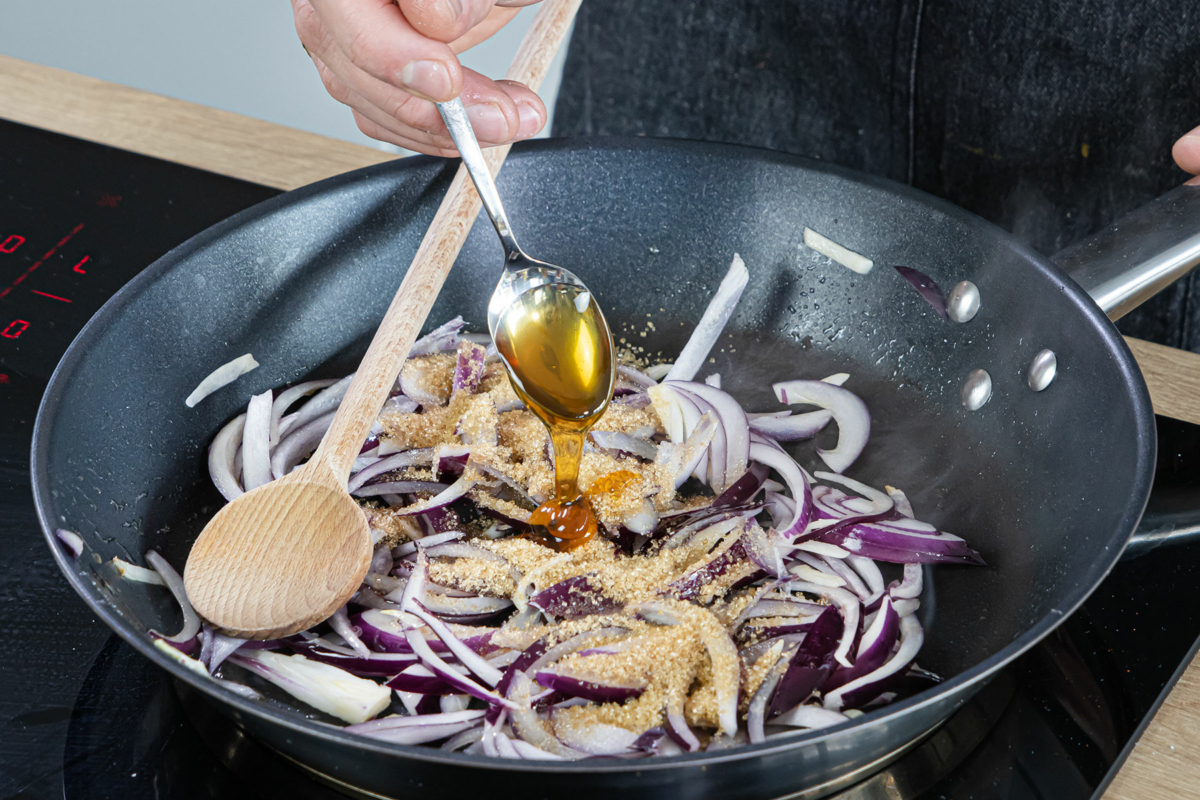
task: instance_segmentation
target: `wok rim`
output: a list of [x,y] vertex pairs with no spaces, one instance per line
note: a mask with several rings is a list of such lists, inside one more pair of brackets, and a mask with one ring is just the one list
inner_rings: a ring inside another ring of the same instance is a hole
[[1153,481],[1157,444],[1156,430],[1148,389],[1124,338],[1089,296],[1051,262],[997,226],[945,200],[888,179],[804,157],[756,147],[690,140],[643,137],[590,137],[533,140],[516,144],[509,158],[537,158],[540,153],[567,150],[605,151],[672,150],[696,155],[779,164],[824,173],[893,194],[941,212],[1013,249],[1084,313],[1108,349],[1131,395],[1138,447],[1134,482],[1105,551],[1108,557],[1095,560],[1061,609],[1054,608],[993,655],[931,688],[837,726],[797,732],[784,740],[742,745],[725,750],[635,760],[523,761],[447,752],[427,746],[394,744],[346,733],[335,726],[298,717],[294,712],[248,700],[187,669],[158,650],[151,639],[133,628],[74,567],[56,538],[46,467],[50,437],[69,375],[85,356],[90,343],[148,285],[227,234],[289,206],[386,173],[422,168],[445,160],[423,155],[394,160],[343,173],[278,195],[235,214],[183,242],[145,268],[109,298],[76,335],[52,373],[39,405],[32,436],[30,466],[33,497],[42,532],[61,572],[92,611],[128,644],[168,673],[229,708],[302,735],[392,758],[411,759],[442,765],[536,773],[615,773],[687,769],[772,755],[838,737],[863,726],[881,724],[968,693],[1035,646],[1081,606],[1115,566],[1143,514]]

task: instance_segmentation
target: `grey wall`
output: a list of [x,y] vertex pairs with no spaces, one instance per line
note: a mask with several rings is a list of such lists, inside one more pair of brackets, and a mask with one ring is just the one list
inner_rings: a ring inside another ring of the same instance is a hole
[[[7,0],[0,15],[0,50],[2,54],[354,142],[395,150],[365,137],[356,128],[348,110],[328,97],[296,36],[288,0]],[[463,55],[464,65],[493,77],[502,76],[535,11],[526,9],[496,36]],[[541,93],[551,111],[561,73],[561,54]]]

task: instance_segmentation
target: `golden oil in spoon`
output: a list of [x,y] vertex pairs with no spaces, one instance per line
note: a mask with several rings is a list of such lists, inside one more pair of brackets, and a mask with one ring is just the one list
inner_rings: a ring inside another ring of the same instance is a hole
[[503,313],[496,328],[495,343],[507,366],[516,393],[548,427],[555,455],[555,497],[539,506],[529,518],[536,537],[559,551],[568,551],[583,544],[597,533],[597,522],[592,509],[578,487],[578,475],[586,433],[605,411],[613,391],[614,373],[611,331],[593,296],[583,287],[562,283],[542,285],[524,292]]

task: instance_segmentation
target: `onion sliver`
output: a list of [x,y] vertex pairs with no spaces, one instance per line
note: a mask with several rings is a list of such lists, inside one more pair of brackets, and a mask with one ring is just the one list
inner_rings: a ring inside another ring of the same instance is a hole
[[210,394],[231,383],[248,372],[256,369],[259,365],[252,355],[248,353],[220,366],[203,379],[185,400],[185,405],[190,408],[195,406]]
[[791,491],[792,499],[797,505],[793,518],[779,530],[780,536],[790,541],[803,533],[811,520],[813,508],[811,488],[803,471],[789,455],[781,449],[768,445],[755,442],[750,445],[750,459],[773,469],[781,475]]
[[779,441],[798,441],[812,438],[834,418],[831,411],[822,408],[822,410],[789,416],[761,416],[750,420],[749,425],[751,429]]
[[749,280],[749,273],[741,257],[735,253],[730,267],[684,348],[666,375],[664,380],[676,380],[689,381],[693,379],[723,331],[736,306]]
[[857,273],[864,275],[870,272],[873,266],[873,262],[860,254],[850,250],[805,226],[803,233],[803,238],[806,246]]
[[268,391],[252,397],[247,407],[245,424],[243,433],[242,460],[243,486],[247,492],[271,481],[272,477],[270,458],[270,425],[272,406],[272,391]]
[[228,502],[245,493],[235,473],[235,457],[241,442],[246,418],[246,414],[241,414],[223,427],[214,439],[209,449],[208,458],[209,473],[215,487]]
[[773,387],[780,402],[791,405],[798,404],[811,404],[820,406],[831,411],[839,429],[839,439],[836,448],[828,451],[818,449],[817,453],[835,473],[842,473],[858,458],[868,441],[870,430],[870,413],[865,404],[858,396],[843,388],[821,381],[798,380],[776,383]]
[[332,385],[337,382],[336,378],[303,382],[281,392],[272,403],[270,430],[270,440],[272,447],[278,444],[281,434],[281,420],[283,415],[292,404],[302,397]]

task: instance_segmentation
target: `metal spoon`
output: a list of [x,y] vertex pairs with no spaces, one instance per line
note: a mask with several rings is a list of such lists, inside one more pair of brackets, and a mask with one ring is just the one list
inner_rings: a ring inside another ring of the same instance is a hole
[[[531,257],[524,252],[516,240],[491,174],[487,166],[461,100],[457,99],[436,105],[476,187],[484,208],[492,222],[501,241],[505,255],[504,270],[488,304],[488,327],[494,341],[497,336],[499,323],[505,312],[519,296],[532,289],[548,284],[563,284],[587,290],[583,282],[569,270]],[[606,342],[607,346],[611,352],[611,342]]]

